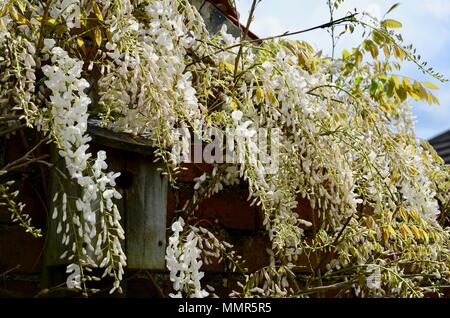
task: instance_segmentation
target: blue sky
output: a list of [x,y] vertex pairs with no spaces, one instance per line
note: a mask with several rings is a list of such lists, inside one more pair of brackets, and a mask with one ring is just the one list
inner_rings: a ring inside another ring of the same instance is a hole
[[[388,15],[392,18],[398,20],[404,25],[401,31],[405,44],[412,43],[425,62],[450,80],[450,0],[409,0],[401,2],[400,6]],[[261,37],[299,30],[327,22],[329,18],[326,0],[262,0],[257,8],[251,30]],[[429,81],[440,85],[440,89],[434,92],[441,102],[440,106],[417,103],[412,104],[414,113],[416,117],[416,130],[418,137],[428,139],[450,129],[450,82],[440,83],[419,71],[413,63],[405,63],[400,74],[422,81]],[[382,17],[390,6],[399,1],[383,0],[345,0],[343,5],[336,15],[337,18],[344,16],[346,12],[355,8],[359,11],[367,11],[376,16]],[[330,53],[330,38],[327,32],[323,30],[317,30],[290,38],[295,39],[309,40],[317,49]],[[350,48],[358,43],[359,36],[354,34],[344,38],[338,43],[337,54],[344,48]],[[242,21],[246,21],[252,0],[236,0]]]

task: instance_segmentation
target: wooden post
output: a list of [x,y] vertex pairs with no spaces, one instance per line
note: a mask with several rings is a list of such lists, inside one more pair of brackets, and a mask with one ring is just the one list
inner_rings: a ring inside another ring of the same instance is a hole
[[128,263],[128,268],[135,269],[144,269],[161,270],[165,268],[166,226],[167,192],[167,179],[161,176],[160,172],[157,171],[158,165],[152,162],[151,158],[140,156],[135,156],[138,157],[131,160],[127,160],[127,170],[134,174],[134,178],[132,186],[126,192],[126,240]]

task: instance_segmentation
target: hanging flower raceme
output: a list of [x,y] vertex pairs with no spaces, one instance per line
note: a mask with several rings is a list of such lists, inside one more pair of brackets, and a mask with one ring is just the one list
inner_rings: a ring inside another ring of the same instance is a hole
[[194,231],[190,230],[185,238],[179,236],[183,232],[184,220],[180,217],[177,221],[172,224],[172,229],[173,233],[169,240],[166,252],[167,267],[170,272],[170,279],[173,283],[173,289],[178,292],[175,294],[170,294],[171,297],[176,298],[182,297],[184,294],[191,297],[200,298],[208,297],[209,293],[201,288],[200,280],[203,278],[204,274],[200,269],[203,263],[200,259],[201,250],[198,246],[199,238]]
[[[124,238],[124,232],[119,222],[121,218],[113,199],[120,199],[121,195],[115,190],[115,180],[120,174],[111,172],[106,173],[106,155],[104,151],[98,151],[96,160],[92,161],[88,143],[91,139],[87,134],[88,106],[91,101],[84,91],[89,85],[87,81],[81,77],[83,62],[70,57],[62,48],[53,46],[55,41],[47,38],[44,42],[50,57],[50,63],[42,67],[42,71],[47,78],[44,85],[51,91],[49,106],[50,120],[41,119],[40,125],[51,134],[57,146],[59,155],[65,160],[65,165],[70,176],[82,190],[81,195],[75,202],[76,210],[68,210],[66,193],[63,194],[62,213],[57,229],[58,234],[62,232],[63,244],[70,247],[71,254],[61,255],[73,261],[82,268],[96,267],[99,263],[105,270],[104,275],[108,274],[114,277],[115,281],[113,290],[119,288],[119,283],[123,274],[123,268],[126,264],[126,258],[122,249],[121,242]],[[56,209],[53,218],[57,218],[58,213]],[[88,278],[82,277],[84,285]]]

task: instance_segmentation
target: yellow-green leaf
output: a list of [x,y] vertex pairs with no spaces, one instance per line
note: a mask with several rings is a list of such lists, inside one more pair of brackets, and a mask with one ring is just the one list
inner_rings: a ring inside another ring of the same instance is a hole
[[102,43],[102,33],[100,29],[99,28],[95,28],[97,29],[94,29],[94,33],[95,41],[98,47],[100,47]]
[[421,232],[419,230],[415,225],[412,225],[410,228],[414,234],[415,237],[419,239],[422,238]]
[[439,85],[438,87],[436,84],[429,82],[423,82],[422,84],[428,88],[431,89],[435,90],[439,89]]
[[408,91],[412,90],[412,86],[410,81],[408,77],[404,77],[402,83],[406,90]]
[[345,49],[342,51],[342,55],[343,59],[347,59],[350,55],[350,53],[346,50]]
[[422,100],[427,100],[427,93],[425,89],[418,81],[414,81],[413,87],[416,94],[419,95]]
[[94,2],[93,5],[93,9],[95,14],[99,21],[103,21],[104,20],[103,17],[102,13],[96,2]]
[[390,55],[389,47],[387,45],[383,45],[383,49],[385,57],[389,59]]
[[237,110],[238,109],[238,105],[235,99],[233,97],[230,102],[230,105],[233,110]]
[[376,30],[374,30],[372,34],[372,39],[379,45],[381,45],[386,42],[387,39],[385,37],[382,33]]
[[433,96],[432,99],[434,104],[439,105],[440,105],[439,99],[435,96]]
[[390,225],[388,225],[388,230],[391,237],[396,237],[396,232],[392,226]]
[[77,44],[83,52],[85,55],[86,53],[86,48],[84,40],[80,37],[77,37]]
[[359,50],[355,50],[354,54],[355,56],[355,61],[358,66],[362,61],[362,57],[363,58],[362,54]]
[[387,28],[401,28],[402,26],[402,24],[398,21],[391,19],[386,19],[381,22],[381,26]]
[[232,63],[224,62],[224,65],[227,70],[231,73],[234,74],[234,65],[230,64]]
[[427,102],[430,106],[433,102],[433,98],[432,100],[433,95],[431,93],[427,93]]
[[26,24],[30,26],[31,26],[31,25],[27,18],[21,14],[19,13],[17,13],[17,20],[16,18],[17,23],[21,25]]
[[383,228],[383,237],[384,241],[388,241],[390,236],[389,234],[389,230],[387,228]]
[[[52,26],[56,26],[57,22],[54,18],[48,17],[47,16],[45,23],[46,24]],[[34,16],[34,17],[37,21],[41,22],[43,18],[42,16]]]
[[256,98],[258,102],[260,102],[264,101],[264,95],[263,91],[259,86],[256,90]]
[[24,3],[21,2],[23,1],[16,1],[16,4],[18,8],[22,14],[25,14],[25,7]]
[[392,75],[391,78],[394,84],[395,84],[395,88],[398,89],[400,85],[400,83],[398,77],[396,75]]
[[399,208],[399,213],[402,218],[404,221],[408,221],[408,216],[406,210],[402,207]]
[[402,51],[399,47],[395,46],[394,47],[394,55],[397,59],[402,60],[404,59],[404,54],[403,49]]

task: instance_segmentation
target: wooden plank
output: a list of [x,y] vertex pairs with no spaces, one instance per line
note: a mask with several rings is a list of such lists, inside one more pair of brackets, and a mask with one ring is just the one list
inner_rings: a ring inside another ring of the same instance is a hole
[[149,156],[153,155],[155,148],[151,146],[151,141],[143,137],[135,136],[131,134],[115,132],[109,129],[105,128],[99,126],[99,122],[95,120],[89,120],[88,125],[88,130],[89,134],[94,142],[103,145],[116,149],[138,153]]
[[137,156],[131,160],[127,160],[127,170],[134,174],[133,184],[126,192],[126,240],[128,263],[128,268],[133,269],[142,269],[163,270],[165,266],[166,226],[167,200],[167,182],[166,178],[162,177],[157,169],[158,165],[152,162],[151,158],[145,157]]
[[[62,221],[62,212],[60,208],[62,203],[62,192],[66,193],[68,197],[78,197],[78,186],[71,181],[73,180],[66,180],[55,169],[51,169],[50,173],[49,186],[50,191],[48,201],[49,199],[49,216],[47,234],[45,252],[45,265],[49,266],[69,264],[66,260],[60,258],[64,251],[71,247],[70,242],[68,247],[62,244],[62,234],[65,230],[64,224]],[[61,172],[66,172],[64,159],[58,155],[56,147],[52,145],[51,150],[51,161]],[[67,205],[67,209],[77,210],[73,200],[68,200]],[[55,207],[58,208],[58,215],[56,219],[52,219],[53,211]],[[63,226],[61,233],[57,234],[57,227],[59,222],[62,222]],[[54,195],[58,192],[59,193],[57,202],[53,202]]]

